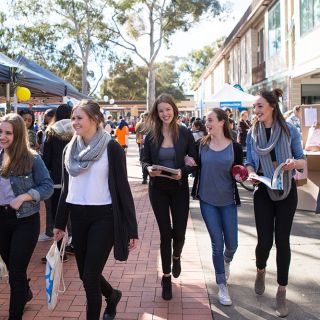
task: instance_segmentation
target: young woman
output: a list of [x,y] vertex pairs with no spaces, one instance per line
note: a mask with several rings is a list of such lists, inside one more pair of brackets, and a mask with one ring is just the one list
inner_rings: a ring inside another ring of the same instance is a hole
[[87,301],[87,320],[98,320],[100,316],[101,304],[101,293],[106,299],[107,305],[102,319],[107,320],[114,319],[116,312],[116,307],[121,298],[121,291],[113,288],[102,275],[103,270],[111,250],[113,246],[115,259],[123,261],[127,259],[129,251],[136,248],[138,235],[134,204],[127,177],[126,164],[124,151],[116,141],[112,140],[110,134],[105,131],[102,126],[104,119],[98,104],[89,100],[83,100],[72,108],[71,122],[76,134],[65,149],[64,158],[65,169],[63,176],[63,184],[57,212],[54,233],[55,240],[60,240],[63,236],[70,212],[72,231],[72,238],[79,274],[85,289]]
[[198,197],[200,200],[200,209],[211,239],[212,249],[212,256],[216,277],[216,281],[219,291],[218,295],[219,301],[222,305],[231,305],[232,303],[228,290],[227,281],[229,276],[230,264],[236,251],[238,244],[238,230],[237,205],[241,205],[236,182],[232,176],[231,171],[233,165],[241,165],[243,160],[242,148],[238,143],[233,142],[227,114],[226,112],[219,108],[215,108],[207,115],[206,126],[209,134],[201,139],[200,144],[200,156],[199,163],[200,171],[199,176]]
[[0,254],[6,264],[9,271],[10,296],[9,317],[10,320],[21,320],[25,304],[32,299],[33,295],[30,289],[27,277],[27,268],[37,242],[40,230],[40,220],[39,215],[40,201],[49,198],[53,191],[53,183],[45,166],[40,156],[28,147],[27,140],[27,131],[22,117],[16,114],[8,114],[0,119],[0,147],[1,151],[0,156]]
[[255,284],[255,292],[260,295],[265,292],[265,281],[266,265],[273,242],[274,236],[277,250],[277,274],[278,290],[276,296],[277,305],[276,309],[279,316],[284,317],[288,315],[288,310],[286,302],[286,287],[288,283],[288,277],[291,254],[290,247],[290,234],[297,203],[297,189],[293,178],[294,170],[304,168],[305,161],[299,132],[293,125],[286,123],[279,107],[279,98],[283,94],[279,88],[272,91],[260,91],[257,95],[254,104],[254,111],[256,118],[247,137],[247,159],[246,163],[249,173],[257,173],[271,178],[274,172],[275,167],[284,162],[284,190],[271,190],[261,183],[257,185],[254,194],[254,208],[258,242],[256,248],[256,262],[257,272]]
[[[194,158],[196,157],[196,152],[195,143],[191,131],[185,127],[177,124],[178,113],[178,109],[171,96],[166,94],[161,94],[156,100],[148,117],[147,122],[147,132],[149,132],[145,139],[143,156],[142,161],[143,168],[148,171],[150,177],[149,188],[149,194],[150,200],[159,228],[161,239],[160,249],[161,253],[163,275],[162,280],[162,298],[169,301],[172,297],[171,270],[171,260],[172,262],[172,273],[175,278],[179,277],[181,270],[180,258],[184,243],[189,209],[189,199],[188,174],[193,171],[192,167],[185,166],[184,156],[188,155]],[[161,171],[152,169],[152,165],[160,165],[175,169],[179,169],[179,173],[168,178],[160,176]]]
[[19,112],[19,114],[23,119],[27,128],[28,132],[28,138],[29,144],[32,149],[36,149],[37,147],[37,141],[36,132],[34,129],[35,117],[33,111],[28,109],[24,109]]

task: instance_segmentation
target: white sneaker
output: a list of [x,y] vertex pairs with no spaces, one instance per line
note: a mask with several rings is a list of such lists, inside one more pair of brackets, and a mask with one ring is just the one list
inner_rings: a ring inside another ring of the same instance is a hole
[[225,275],[226,280],[228,280],[230,276],[230,262],[228,262],[224,261]]
[[38,241],[40,242],[44,241],[48,241],[53,240],[53,237],[51,237],[47,235],[44,233],[43,233],[39,235]]
[[220,304],[227,306],[228,306],[232,305],[232,301],[229,294],[227,285],[222,284],[218,284],[219,292],[218,291],[218,296]]

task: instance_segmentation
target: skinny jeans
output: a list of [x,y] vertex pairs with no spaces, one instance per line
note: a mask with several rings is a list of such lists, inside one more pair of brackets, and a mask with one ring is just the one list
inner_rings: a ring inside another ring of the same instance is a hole
[[263,183],[258,184],[254,193],[254,210],[257,233],[258,241],[255,252],[256,256],[256,267],[263,270],[266,266],[270,251],[273,245],[273,238],[275,235],[277,273],[277,281],[279,285],[284,286],[288,285],[288,276],[291,257],[290,240],[290,235],[294,216],[298,201],[296,184],[294,180],[292,180],[292,187],[286,199],[278,201],[271,200],[268,194],[267,188]]
[[27,277],[27,269],[32,255],[37,243],[40,231],[40,221],[39,212],[27,217],[18,219],[16,216],[16,211],[8,206],[9,207],[0,207],[0,254],[4,261],[9,271],[10,296],[9,315],[9,320],[21,320],[26,302],[28,286]]
[[75,252],[75,256],[80,277],[83,283],[86,294],[87,302],[87,320],[99,320],[102,303],[102,295],[106,298],[110,297],[113,291],[112,287],[103,276],[102,273],[114,243],[114,235],[113,214],[112,205],[80,205],[70,204],[72,232],[72,241]]
[[224,206],[215,206],[200,200],[200,206],[201,212],[211,239],[212,253],[212,258],[216,276],[216,284],[226,284],[224,261],[228,263],[232,261],[238,246],[238,225],[237,208],[235,204],[232,204]]
[[159,177],[151,179],[149,186],[149,198],[158,224],[160,235],[160,249],[162,264],[162,269],[164,274],[170,274],[171,272],[172,248],[173,250],[173,256],[178,257],[181,255],[185,240],[185,236],[189,211],[189,189],[186,181],[178,181],[166,178]]

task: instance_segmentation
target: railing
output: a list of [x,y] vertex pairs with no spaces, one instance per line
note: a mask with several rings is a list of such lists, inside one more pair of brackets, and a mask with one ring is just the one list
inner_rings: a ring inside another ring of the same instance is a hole
[[255,84],[261,81],[265,80],[266,76],[266,67],[265,62],[264,62],[253,68],[252,69],[252,83]]

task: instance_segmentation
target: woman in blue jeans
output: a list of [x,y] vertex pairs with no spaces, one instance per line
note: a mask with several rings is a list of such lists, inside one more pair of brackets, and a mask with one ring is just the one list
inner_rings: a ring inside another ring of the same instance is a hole
[[242,164],[243,158],[241,145],[232,141],[228,117],[225,111],[219,108],[215,108],[207,115],[206,122],[206,127],[208,131],[208,135],[202,138],[200,145],[199,163],[200,167],[198,194],[200,201],[201,212],[211,238],[212,250],[212,255],[216,276],[216,280],[219,290],[218,296],[219,302],[223,305],[231,305],[232,303],[228,290],[227,283],[229,275],[229,267],[238,246],[238,235],[237,207],[240,203],[236,182],[232,176],[231,171],[232,166]]
[[33,297],[27,278],[27,269],[38,239],[40,228],[40,219],[39,215],[40,201],[49,198],[53,192],[53,183],[45,166],[40,156],[27,145],[27,131],[22,117],[16,114],[8,114],[0,119],[0,235],[0,253],[9,271],[10,296],[9,315],[9,320],[21,320],[26,303],[30,301]]

